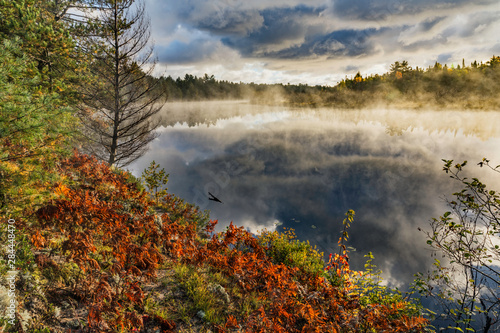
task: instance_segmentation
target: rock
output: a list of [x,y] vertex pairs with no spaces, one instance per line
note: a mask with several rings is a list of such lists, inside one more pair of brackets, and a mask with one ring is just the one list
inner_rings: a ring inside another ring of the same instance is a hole
[[76,329],[80,327],[80,321],[78,319],[74,319],[70,321],[66,324],[72,328]]
[[205,312],[201,310],[197,312],[197,317],[203,320],[206,316]]
[[157,225],[160,230],[162,230],[163,225],[163,221],[160,215],[155,214],[154,217],[154,221],[156,225]]
[[69,309],[67,308],[71,307],[70,303],[66,301],[62,301],[61,304],[62,308],[65,309]]
[[230,302],[230,297],[226,291],[224,287],[223,287],[219,284],[213,283],[215,284],[210,284],[208,288],[211,292],[215,294],[220,298],[227,304],[231,303]]

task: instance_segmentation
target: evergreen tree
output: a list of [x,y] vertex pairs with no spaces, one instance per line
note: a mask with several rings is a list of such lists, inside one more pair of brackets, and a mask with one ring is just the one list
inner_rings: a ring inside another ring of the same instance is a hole
[[154,66],[154,61],[151,65],[153,48],[149,44],[150,31],[143,1],[125,0],[105,0],[100,3],[99,15],[97,19],[101,30],[98,36],[89,40],[95,56],[91,69],[97,81],[83,86],[83,105],[79,113],[84,127],[83,131],[90,144],[84,148],[111,165],[115,164],[119,166],[127,165],[144,154],[150,141],[155,138],[154,131],[160,123],[152,120],[153,116],[159,112],[162,106],[159,102],[162,94],[156,87],[159,81],[150,79]]
[[[40,66],[41,62],[32,46],[42,42],[39,35],[26,33],[19,36],[13,30],[8,33],[2,29],[0,53],[0,122],[0,213],[11,214],[27,204],[33,204],[44,190],[43,183],[51,176],[42,165],[48,166],[61,152],[65,152],[69,146],[70,133],[74,131],[73,109],[71,105],[71,94],[66,94],[70,89],[64,71],[51,71],[50,66],[63,63],[65,60],[50,54],[48,66]],[[18,6],[16,12],[3,11],[8,7],[1,7],[0,12],[4,20],[0,23],[2,27],[19,25],[18,19],[27,20],[26,27],[28,31],[35,26],[48,32],[54,31],[48,22],[39,19],[40,9]],[[60,35],[53,35],[54,45],[68,39],[64,34]]]
[[12,40],[4,40],[0,53],[0,60],[2,64],[0,71],[0,161],[12,161],[45,153],[46,148],[62,141],[69,128],[71,110],[61,99],[61,95],[57,92],[44,92],[40,82],[40,75],[36,75],[35,64],[22,52],[19,39]]
[[80,73],[86,68],[83,57],[75,53],[77,49],[76,44],[70,33],[66,24],[62,21],[56,20],[56,16],[51,12],[47,2],[39,0],[0,0],[0,11],[1,15],[0,26],[0,38],[9,39],[19,38],[21,42],[20,46],[22,50],[36,66],[36,73],[39,77],[39,85],[45,90],[51,92],[56,91],[68,98],[68,102],[74,103],[77,95],[75,83],[81,78]]
[[53,146],[52,150],[63,147],[62,143],[69,133],[74,129],[71,124],[71,115],[76,93],[74,82],[78,76],[78,64],[74,59],[73,54],[75,44],[62,23],[54,20],[41,0],[20,0],[10,1],[0,0],[0,42],[3,46],[1,51],[0,88],[0,161],[15,161],[23,158],[45,154],[47,146]]

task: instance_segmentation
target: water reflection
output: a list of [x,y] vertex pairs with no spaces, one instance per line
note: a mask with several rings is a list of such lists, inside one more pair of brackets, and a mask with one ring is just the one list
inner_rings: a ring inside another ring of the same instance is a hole
[[[394,283],[410,281],[416,271],[425,271],[432,260],[423,236],[416,228],[426,228],[431,217],[437,217],[446,210],[442,195],[451,193],[458,187],[442,171],[442,158],[448,159],[478,161],[486,155],[493,161],[500,161],[499,146],[498,113],[486,113],[372,110],[368,111],[291,110],[281,107],[262,107],[241,103],[170,104],[163,116],[164,126],[158,139],[154,141],[149,152],[130,167],[137,176],[153,159],[170,173],[169,191],[212,212],[211,217],[219,220],[221,230],[231,221],[251,229],[293,227],[301,239],[308,239],[327,254],[336,251],[344,214],[349,208],[356,211],[355,221],[350,231],[350,245],[357,249],[350,260],[355,268],[363,268],[364,254],[371,250],[385,277]],[[224,201],[223,205],[208,200],[208,191]],[[472,168],[475,176],[485,176],[482,169]]]
[[271,106],[253,105],[246,101],[222,101],[218,102],[177,102],[167,103],[161,112],[162,124],[165,127],[183,124],[185,126],[192,127],[202,125],[213,126],[217,124],[221,124],[221,120],[228,120],[251,115],[282,114],[292,114],[295,119],[308,118],[312,117],[329,122],[345,122],[357,124],[361,122],[377,122],[386,128],[388,135],[400,135],[404,132],[422,128],[432,132],[450,132],[456,135],[461,134],[475,136],[483,140],[500,136],[500,129],[497,125],[500,120],[500,114],[496,111],[450,111],[408,110],[404,112],[397,110],[376,109],[370,110],[334,110],[322,108],[310,109],[285,107],[281,106]]

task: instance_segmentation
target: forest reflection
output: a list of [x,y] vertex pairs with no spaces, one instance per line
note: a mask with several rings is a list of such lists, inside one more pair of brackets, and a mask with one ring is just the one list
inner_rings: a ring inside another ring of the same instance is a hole
[[166,103],[160,115],[162,126],[167,127],[182,124],[192,127],[203,125],[214,126],[218,121],[241,116],[285,112],[291,113],[295,117],[314,117],[323,121],[351,122],[355,124],[365,121],[372,122],[378,122],[385,127],[388,135],[400,135],[404,132],[419,128],[434,132],[451,132],[455,134],[459,133],[476,136],[484,140],[500,135],[500,129],[497,125],[500,120],[500,113],[495,111],[488,111],[476,110],[472,111],[428,110],[404,110],[370,109],[359,110],[355,109],[340,110],[323,108],[292,108],[284,106],[276,106],[252,104],[247,101],[205,101],[201,102],[176,102]]
[[[168,103],[163,114],[160,135],[146,155],[130,167],[136,176],[154,159],[170,174],[168,191],[211,211],[211,218],[219,220],[219,231],[231,222],[255,232],[262,228],[294,228],[300,239],[309,241],[326,254],[336,251],[344,214],[349,208],[356,211],[355,221],[350,232],[350,245],[358,250],[350,256],[354,269],[362,269],[364,261],[363,255],[370,251],[374,253],[376,262],[390,283],[399,284],[409,282],[417,271],[426,271],[433,259],[423,236],[416,228],[426,228],[430,219],[447,211],[443,195],[451,195],[457,187],[442,170],[442,159],[478,161],[486,156],[500,165],[500,132],[494,125],[499,123],[500,115],[494,112],[432,111],[290,109],[285,107],[252,105],[245,102],[204,102],[200,103]],[[493,186],[500,183],[478,167],[472,169],[475,175]],[[223,205],[209,200],[208,191],[224,201]]]

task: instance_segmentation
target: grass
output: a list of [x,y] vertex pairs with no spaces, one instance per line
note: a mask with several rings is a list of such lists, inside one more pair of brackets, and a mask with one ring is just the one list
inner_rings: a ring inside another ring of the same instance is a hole
[[[197,269],[195,267],[183,265],[180,265],[175,268],[175,277],[180,287],[186,295],[189,312],[192,316],[195,315],[211,323],[220,324],[225,323],[226,320],[224,315],[226,312],[229,305],[224,302],[215,288],[209,288],[215,284],[213,284],[214,278],[207,270]],[[204,313],[202,316],[200,311]]]

